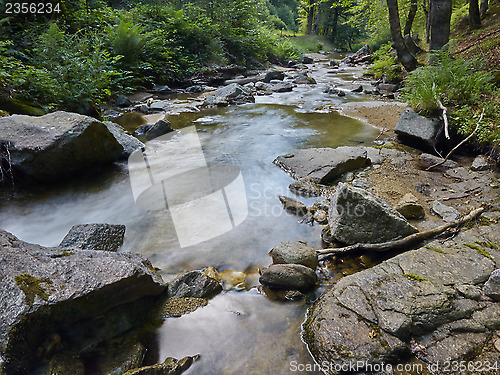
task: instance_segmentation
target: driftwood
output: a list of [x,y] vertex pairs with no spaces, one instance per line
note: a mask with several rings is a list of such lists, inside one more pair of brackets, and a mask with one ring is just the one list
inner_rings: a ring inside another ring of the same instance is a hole
[[483,110],[474,130],[471,134],[464,139],[451,150],[442,161],[433,165],[428,167],[426,170],[427,171],[443,164],[447,161],[451,154],[463,144],[469,140],[476,132],[479,128],[479,126],[482,120],[485,111],[484,107]]
[[341,255],[359,251],[373,251],[382,252],[390,250],[413,246],[423,241],[431,238],[446,231],[447,229],[460,226],[468,222],[483,213],[484,208],[479,208],[474,210],[462,218],[458,220],[432,229],[416,233],[403,238],[382,243],[377,243],[373,244],[369,243],[360,243],[346,247],[315,250],[322,261],[323,260],[334,255]]
[[434,82],[432,88],[435,100],[438,105],[442,111],[442,113],[444,124],[444,129],[445,137],[446,139],[450,139],[449,130],[449,124],[447,114],[447,109],[442,103],[437,96],[435,83]]

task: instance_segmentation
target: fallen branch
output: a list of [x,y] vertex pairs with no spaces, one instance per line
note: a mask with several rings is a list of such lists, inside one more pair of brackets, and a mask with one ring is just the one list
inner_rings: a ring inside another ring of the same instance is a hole
[[447,109],[442,103],[437,96],[436,90],[435,87],[435,83],[433,83],[433,87],[432,88],[434,96],[436,102],[439,106],[442,111],[442,114],[444,122],[444,129],[445,137],[446,139],[450,139],[449,130],[449,125],[447,115]]
[[483,110],[474,130],[470,135],[463,140],[450,151],[442,161],[431,166],[426,169],[426,171],[441,165],[445,163],[453,152],[466,142],[475,134],[478,129],[484,115],[485,109],[484,107]]
[[323,260],[334,255],[340,255],[360,251],[373,251],[382,252],[394,249],[413,246],[423,241],[442,233],[448,229],[453,227],[457,227],[467,223],[484,212],[484,208],[478,208],[469,213],[469,214],[458,220],[432,229],[410,235],[401,239],[380,243],[370,244],[360,243],[346,247],[315,250],[322,261]]

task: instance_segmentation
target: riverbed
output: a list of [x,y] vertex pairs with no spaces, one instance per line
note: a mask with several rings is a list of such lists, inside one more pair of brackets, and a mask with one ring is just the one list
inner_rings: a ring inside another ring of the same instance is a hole
[[[191,246],[181,247],[172,218],[166,211],[145,211],[135,204],[126,163],[95,175],[90,174],[65,184],[22,192],[0,201],[0,226],[23,240],[55,247],[73,225],[85,223],[110,223],[126,225],[127,230],[122,251],[138,252],[149,259],[168,282],[178,273],[212,266],[220,272],[227,270],[242,271],[249,275],[246,287],[224,292],[211,300],[207,306],[180,318],[168,318],[157,331],[155,342],[159,362],[170,356],[179,358],[200,353],[201,357],[185,374],[282,374],[291,373],[300,364],[314,363],[301,339],[301,327],[308,305],[318,294],[310,295],[305,302],[276,301],[258,286],[258,269],[270,265],[271,259],[267,253],[281,241],[304,241],[314,248],[321,248],[321,226],[301,224],[297,217],[286,213],[277,197],[281,195],[295,197],[287,189],[293,179],[272,163],[276,157],[306,147],[335,147],[343,145],[371,145],[381,130],[367,124],[368,116],[354,116],[364,121],[341,115],[334,109],[359,108],[359,103],[366,103],[365,108],[388,104],[370,96],[352,93],[351,89],[361,84],[368,87],[369,83],[361,80],[361,68],[349,68],[339,71],[328,67],[329,56],[324,56],[324,60],[309,66],[308,74],[319,82],[315,85],[299,85],[291,92],[256,97],[256,103],[167,116],[174,128],[179,129],[194,125],[208,164],[230,163],[240,167],[246,193],[248,217],[234,229],[217,237]],[[329,271],[329,278],[340,272],[354,272],[368,265],[359,263]],[[333,84],[345,91],[345,97],[323,93],[324,86]],[[316,198],[300,198],[307,205],[311,205]]]

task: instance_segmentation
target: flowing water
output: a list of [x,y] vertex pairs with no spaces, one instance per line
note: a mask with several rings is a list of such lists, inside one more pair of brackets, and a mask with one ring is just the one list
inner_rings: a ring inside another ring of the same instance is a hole
[[[298,218],[284,212],[277,195],[294,196],[286,188],[293,180],[272,162],[278,155],[291,153],[300,148],[368,144],[374,140],[379,131],[356,120],[325,110],[325,105],[336,106],[346,101],[363,100],[363,96],[349,93],[343,98],[323,93],[326,82],[350,88],[353,72],[332,73],[323,62],[312,66],[310,75],[318,81],[317,85],[301,85],[292,92],[256,97],[256,103],[178,115],[169,118],[174,127],[180,129],[195,124],[207,164],[230,163],[239,167],[243,178],[248,206],[248,217],[234,229],[218,237],[187,247],[180,247],[172,217],[164,211],[145,211],[135,204],[126,164],[100,173],[98,177],[87,175],[66,184],[35,190],[0,200],[0,226],[23,240],[49,246],[57,245],[73,225],[84,223],[119,223],[127,226],[123,251],[138,252],[150,259],[154,266],[159,268],[167,281],[179,272],[213,266],[220,272],[226,270],[242,271],[249,274],[249,286],[243,290],[224,292],[211,300],[207,306],[183,317],[166,319],[155,335],[159,361],[171,355],[178,358],[188,355],[201,354],[201,358],[186,374],[285,374],[293,372],[293,364],[314,363],[300,337],[300,329],[307,307],[304,302],[280,302],[268,297],[258,287],[258,268],[267,266],[272,262],[267,252],[281,241],[305,241],[314,248],[319,248],[321,227],[298,223]],[[315,198],[302,199],[309,206]]]

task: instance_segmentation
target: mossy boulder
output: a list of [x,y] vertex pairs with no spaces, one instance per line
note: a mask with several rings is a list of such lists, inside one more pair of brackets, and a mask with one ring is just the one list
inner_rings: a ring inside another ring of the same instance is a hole
[[0,229],[0,358],[4,361],[0,373],[15,374],[35,373],[35,369],[49,361],[59,351],[78,351],[113,337],[147,321],[158,296],[166,289],[166,285],[147,260],[138,254],[85,250],[74,248],[48,248],[24,242],[7,232]]

